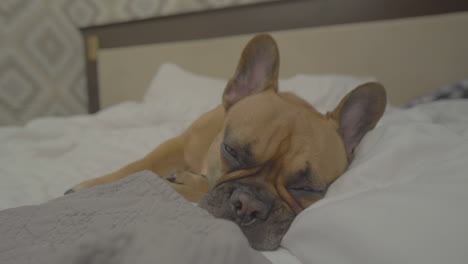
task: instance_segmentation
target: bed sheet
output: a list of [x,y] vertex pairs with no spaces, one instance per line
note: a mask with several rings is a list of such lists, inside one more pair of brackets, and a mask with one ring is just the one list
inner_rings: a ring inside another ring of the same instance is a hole
[[[450,100],[421,105],[405,110],[389,107],[376,128],[367,135],[357,149],[355,158],[348,171],[331,186],[325,198],[308,208],[297,217],[282,242],[282,248],[278,251],[264,254],[275,263],[454,263],[466,263],[468,243],[468,175],[468,102],[464,100]],[[24,127],[0,128],[0,209],[27,204],[37,204],[58,196],[75,183],[110,172],[142,156],[166,139],[178,134],[195,118],[218,103],[225,81],[192,75],[173,65],[167,65],[155,76],[143,103],[127,102],[102,111],[95,115],[66,118],[46,118],[31,122]],[[340,76],[298,76],[280,82],[282,89],[297,92],[321,111],[331,110],[347,91],[370,78],[355,78]]]
[[[155,75],[142,102],[125,102],[100,111],[96,114],[62,118],[58,117],[33,120],[24,126],[10,127],[0,127],[0,209],[44,202],[60,195],[72,186],[84,180],[106,174],[116,170],[126,164],[139,159],[165,140],[179,134],[198,116],[219,104],[226,81],[193,74],[182,69],[176,65],[167,63]],[[282,90],[295,92],[306,98],[321,110],[328,109],[334,106],[345,92],[372,78],[335,75],[299,75],[293,78],[281,81]]]

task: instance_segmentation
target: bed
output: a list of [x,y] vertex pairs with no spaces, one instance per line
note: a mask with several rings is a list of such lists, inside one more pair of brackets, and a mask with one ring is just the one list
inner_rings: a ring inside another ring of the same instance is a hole
[[[199,115],[218,104],[226,81],[232,73],[243,45],[256,32],[270,32],[278,42],[282,59],[280,89],[297,93],[323,112],[332,109],[346,93],[361,83],[377,80],[386,86],[390,105],[378,126],[365,137],[349,170],[331,186],[325,198],[298,215],[278,250],[259,254],[241,246],[223,245],[246,257],[245,263],[378,263],[466,263],[468,243],[468,176],[468,102],[462,99],[437,101],[406,108],[401,107],[414,99],[434,92],[444,86],[467,78],[468,60],[468,3],[461,1],[408,1],[366,0],[348,1],[326,0],[277,1],[92,27],[83,29],[90,115],[33,120],[23,127],[0,127],[0,209],[15,208],[0,212],[1,231],[5,232],[0,244],[0,263],[32,263],[37,252],[44,254],[44,246],[21,251],[29,243],[21,237],[33,236],[42,244],[51,233],[71,249],[82,236],[70,238],[65,229],[40,230],[52,218],[77,223],[92,216],[87,205],[65,215],[68,197],[61,198],[63,192],[78,182],[111,172],[143,156],[160,143],[180,132]],[[103,188],[119,195],[104,195],[105,191],[80,194],[82,201],[105,200],[106,208],[101,204],[92,208],[102,210],[118,203],[123,184]],[[37,211],[28,234],[6,232],[11,229],[25,230],[22,215],[28,214],[32,207]],[[94,249],[117,239],[104,234],[82,243]],[[168,236],[167,231],[156,229],[152,236],[136,239],[133,248],[154,237]],[[223,235],[211,237],[212,242],[223,240],[230,233],[238,243],[237,233],[221,225]],[[154,256],[172,250],[161,247],[136,256]],[[160,199],[157,193],[147,196],[149,189],[133,187],[146,199]],[[83,263],[84,250],[80,253],[70,253],[75,263]],[[175,253],[162,258],[174,263],[184,263],[184,259],[173,260]],[[126,256],[115,263],[133,263],[136,259]],[[50,244],[60,256],[58,264],[64,257],[57,244]],[[193,218],[205,219],[202,213],[195,212]],[[41,208],[50,213],[49,219],[41,214]],[[182,236],[173,239],[174,244],[184,240]],[[21,224],[5,225],[7,219]],[[181,220],[181,225],[190,226],[189,220]],[[148,175],[139,175],[146,183]],[[241,260],[231,257],[232,264]],[[39,258],[46,264],[51,259]],[[116,200],[109,204],[109,196]]]

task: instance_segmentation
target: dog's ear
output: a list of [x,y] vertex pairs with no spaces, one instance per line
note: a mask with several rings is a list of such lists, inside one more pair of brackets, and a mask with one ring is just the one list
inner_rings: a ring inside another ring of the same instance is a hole
[[256,93],[271,89],[277,90],[278,75],[279,67],[279,52],[275,41],[269,34],[261,34],[254,37],[246,46],[243,51],[235,73],[233,77],[228,83],[224,91],[223,98],[223,103],[226,110],[245,97]]
[[352,160],[354,150],[367,132],[373,129],[385,111],[386,103],[387,102],[385,89],[381,84],[373,82],[360,85],[344,97],[334,111],[327,114],[330,116],[337,122],[339,132],[343,140],[348,158],[348,160]]

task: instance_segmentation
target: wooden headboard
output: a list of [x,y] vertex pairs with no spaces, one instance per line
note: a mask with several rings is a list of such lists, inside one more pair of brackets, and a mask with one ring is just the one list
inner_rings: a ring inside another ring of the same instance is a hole
[[[375,76],[386,85],[390,85],[390,100],[400,104],[406,100],[457,78],[466,78],[468,74],[468,35],[465,30],[468,26],[468,1],[450,0],[290,0],[286,1],[276,1],[160,17],[128,22],[89,27],[81,29],[85,41],[86,69],[90,113],[96,112],[102,107],[127,98],[140,97],[148,78],[163,61],[173,61],[193,67],[193,71],[209,75],[227,78],[226,74],[234,69],[239,52],[251,34],[259,32],[271,32],[278,41],[282,55],[282,77],[292,76],[295,72],[316,73],[339,73]],[[106,81],[98,79],[100,75],[117,76],[124,71],[126,80],[132,80],[131,85],[124,80],[118,81],[106,88],[107,93],[122,94],[122,98],[103,103],[103,85]],[[193,61],[205,55],[201,49],[212,50],[220,46],[223,50],[212,51],[204,63],[213,65],[208,68],[193,66]],[[113,54],[112,62],[104,62],[105,54]],[[171,52],[176,55],[168,57]],[[162,51],[158,56],[157,49]],[[410,88],[404,84],[411,84]]]

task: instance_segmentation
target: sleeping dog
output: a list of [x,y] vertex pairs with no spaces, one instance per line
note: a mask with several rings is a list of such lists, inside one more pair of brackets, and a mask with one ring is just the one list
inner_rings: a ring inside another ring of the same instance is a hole
[[233,221],[239,225],[253,248],[260,250],[275,250],[296,215],[309,206],[324,197],[328,187],[346,170],[353,158],[353,152],[367,132],[374,128],[384,111],[386,104],[386,92],[379,83],[367,83],[359,86],[345,96],[334,110],[323,115],[305,101],[294,94],[278,92],[279,53],[276,43],[270,35],[262,34],[254,37],[244,48],[236,71],[224,90],[221,105],[201,116],[182,134],[163,143],[145,157],[113,173],[83,182],[66,192],[69,193],[93,186],[112,182],[142,170],[150,170],[165,178],[172,187],[189,201],[198,202],[200,206],[215,216]]

